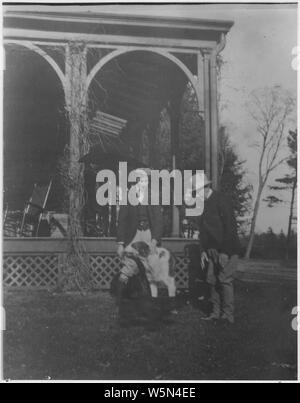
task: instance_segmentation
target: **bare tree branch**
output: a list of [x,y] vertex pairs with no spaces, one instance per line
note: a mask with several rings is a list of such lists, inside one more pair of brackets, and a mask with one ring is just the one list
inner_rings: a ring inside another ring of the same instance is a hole
[[256,222],[258,214],[262,194],[265,187],[272,172],[288,159],[280,156],[286,135],[286,128],[289,118],[294,110],[295,100],[288,92],[283,90],[279,85],[271,88],[266,88],[252,93],[249,112],[256,125],[257,134],[261,140],[258,147],[258,140],[254,141],[253,146],[257,151],[259,156],[258,173],[258,190],[255,203],[250,233],[250,238],[245,257],[249,259],[254,239]]

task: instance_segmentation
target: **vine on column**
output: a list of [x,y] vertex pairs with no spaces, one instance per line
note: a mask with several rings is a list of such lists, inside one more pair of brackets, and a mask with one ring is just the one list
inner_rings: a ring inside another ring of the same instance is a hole
[[69,196],[68,217],[69,215],[68,230],[68,249],[65,260],[59,289],[64,290],[80,290],[83,294],[92,289],[93,285],[90,272],[88,257],[83,240],[83,210],[85,202],[84,197],[85,192],[84,185],[84,178],[83,165],[79,163],[79,159],[88,152],[89,148],[88,136],[89,128],[87,113],[87,94],[86,81],[87,75],[86,48],[85,44],[79,43],[69,43],[67,47],[66,56],[66,113],[68,118],[70,138],[69,144],[65,150],[65,156],[60,167],[61,174],[65,188]]

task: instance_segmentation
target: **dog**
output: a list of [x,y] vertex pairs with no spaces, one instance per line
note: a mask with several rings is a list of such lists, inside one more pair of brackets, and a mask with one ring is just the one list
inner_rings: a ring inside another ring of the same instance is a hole
[[146,275],[150,285],[151,293],[152,297],[157,298],[158,296],[158,284],[164,284],[167,288],[169,297],[176,297],[175,269],[175,259],[173,255],[166,249],[161,247],[157,247],[155,253],[151,253],[150,247],[147,243],[143,242],[134,242],[130,247],[130,252],[137,256],[141,260],[145,267]]

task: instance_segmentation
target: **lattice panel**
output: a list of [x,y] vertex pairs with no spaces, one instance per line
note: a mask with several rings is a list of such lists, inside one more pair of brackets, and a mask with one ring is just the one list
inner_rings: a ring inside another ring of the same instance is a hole
[[99,255],[90,255],[90,268],[92,275],[93,280],[98,287],[102,289],[109,289],[112,280],[117,273],[120,269],[120,260],[117,256]]
[[188,265],[189,261],[186,257],[180,256],[176,256],[175,276],[176,282],[176,287],[179,288],[188,288],[188,283],[189,279],[188,272]]
[[[56,285],[59,278],[58,255],[4,255],[3,262],[3,277],[4,285],[8,287],[28,287],[45,288]],[[112,280],[119,270],[121,265],[119,258],[113,255],[90,255],[89,258],[92,277],[98,289],[109,289]],[[176,265],[175,272],[177,288],[188,288],[188,269],[187,271],[188,259],[181,256],[176,256]]]
[[[115,256],[90,255],[90,266],[93,279],[97,286],[102,289],[109,289],[113,277],[117,274],[120,269],[121,264],[119,258]],[[177,288],[188,288],[188,259],[180,256],[176,256],[176,262],[175,275]]]
[[38,287],[43,288],[56,285],[58,280],[59,273],[58,266],[58,256],[54,255],[26,255],[22,256],[16,255],[9,255],[3,257],[3,281],[5,286],[12,287]]

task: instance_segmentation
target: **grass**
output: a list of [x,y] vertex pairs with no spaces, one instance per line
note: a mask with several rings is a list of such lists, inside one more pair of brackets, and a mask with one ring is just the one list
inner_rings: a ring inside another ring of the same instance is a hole
[[231,327],[201,321],[199,311],[182,302],[174,324],[163,326],[155,332],[150,332],[141,327],[125,329],[119,327],[117,323],[115,303],[108,293],[98,293],[85,297],[76,294],[64,295],[52,295],[44,291],[10,291],[5,293],[5,306],[7,318],[6,331],[4,335],[4,378],[12,379],[126,380],[295,380],[297,376],[297,334],[291,327],[292,318],[291,310],[297,303],[297,292],[295,283],[289,282],[279,284],[269,283],[245,283],[238,281],[236,285],[236,324]]

